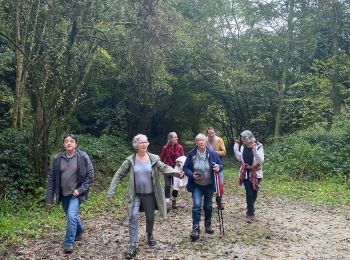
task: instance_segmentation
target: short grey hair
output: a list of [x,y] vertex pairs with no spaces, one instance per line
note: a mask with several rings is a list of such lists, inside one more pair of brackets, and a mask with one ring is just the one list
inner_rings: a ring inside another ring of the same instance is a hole
[[195,142],[197,146],[199,140],[202,139],[204,139],[206,143],[208,141],[208,137],[205,135],[201,133],[199,135],[198,133],[196,137],[195,138]]
[[140,139],[145,138],[148,142],[148,137],[146,135],[142,134],[137,134],[133,139],[132,144],[134,149],[137,151],[137,145]]
[[246,130],[242,132],[241,135],[243,138],[247,138],[250,142],[255,142],[256,140],[255,136],[253,134],[250,130]]
[[167,137],[167,144],[170,144],[171,143],[171,139],[174,135],[178,135],[177,134],[176,132],[170,132]]

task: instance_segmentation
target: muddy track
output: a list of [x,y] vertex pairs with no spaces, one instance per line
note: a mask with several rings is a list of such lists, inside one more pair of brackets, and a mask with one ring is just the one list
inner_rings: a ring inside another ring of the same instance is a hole
[[[225,236],[220,236],[216,209],[214,209],[213,225],[215,230],[213,235],[204,234],[203,220],[202,222],[200,239],[194,243],[190,241],[189,236],[191,228],[191,199],[190,194],[180,193],[180,198],[185,204],[184,208],[170,211],[166,219],[160,218],[157,213],[154,234],[158,244],[153,248],[148,247],[146,240],[144,215],[140,214],[139,240],[138,253],[135,259],[274,259],[350,259],[350,209],[344,207],[338,208],[323,206],[316,206],[306,202],[293,200],[282,196],[271,195],[262,188],[256,204],[256,221],[251,224],[246,224],[244,190],[240,187],[230,187],[233,189],[226,189],[224,217],[225,227]],[[77,243],[73,254],[65,255],[62,251],[62,242],[64,234],[58,230],[45,240],[32,240],[28,246],[17,248],[10,253],[6,259],[123,259],[129,243],[128,232],[128,220],[125,213],[122,217],[117,218],[111,213],[106,212],[97,216],[93,220],[85,221],[85,232],[83,241]]]

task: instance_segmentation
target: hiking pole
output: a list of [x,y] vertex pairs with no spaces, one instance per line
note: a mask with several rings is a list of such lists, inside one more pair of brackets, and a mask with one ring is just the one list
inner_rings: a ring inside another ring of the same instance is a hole
[[220,185],[218,177],[218,173],[215,173],[215,179],[214,177],[215,182],[216,194],[216,200],[218,211],[218,215],[220,231],[221,234],[224,235],[224,231],[223,214],[222,210],[223,211],[222,207],[221,200]]

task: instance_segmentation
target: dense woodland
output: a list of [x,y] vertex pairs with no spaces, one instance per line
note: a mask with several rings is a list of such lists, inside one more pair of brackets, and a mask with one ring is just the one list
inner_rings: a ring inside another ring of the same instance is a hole
[[81,146],[92,155],[98,171],[110,173],[117,166],[111,162],[120,160],[127,153],[131,137],[138,133],[146,133],[154,144],[164,144],[168,131],[177,131],[181,141],[190,140],[209,125],[214,126],[230,147],[242,130],[251,129],[259,139],[272,145],[269,168],[276,172],[294,171],[298,175],[320,178],[324,174],[336,174],[347,179],[350,175],[349,147],[350,135],[350,1],[346,0],[108,0],[101,1],[91,0],[65,1],[61,0],[0,0],[0,187],[0,199],[36,198],[44,193],[47,172],[51,158],[61,147],[63,133],[71,131],[83,137]]

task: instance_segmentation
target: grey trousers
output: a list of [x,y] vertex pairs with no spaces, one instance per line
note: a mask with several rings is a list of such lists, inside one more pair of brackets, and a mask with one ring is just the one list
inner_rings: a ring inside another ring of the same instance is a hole
[[132,246],[136,246],[138,239],[138,223],[139,211],[141,203],[143,208],[145,212],[146,220],[146,232],[150,235],[153,231],[154,221],[155,201],[155,197],[153,193],[151,194],[137,194],[135,197],[133,205],[132,214],[129,220],[129,227],[130,245]]

